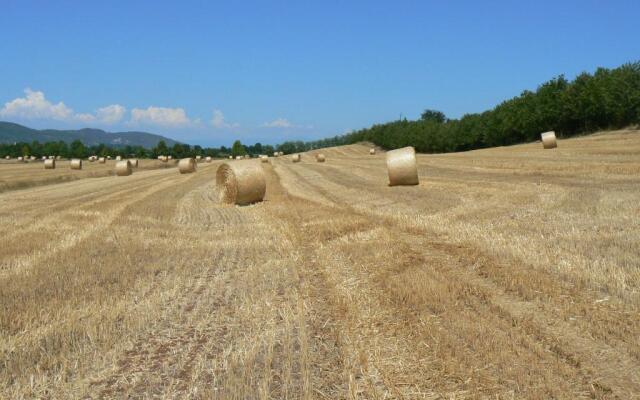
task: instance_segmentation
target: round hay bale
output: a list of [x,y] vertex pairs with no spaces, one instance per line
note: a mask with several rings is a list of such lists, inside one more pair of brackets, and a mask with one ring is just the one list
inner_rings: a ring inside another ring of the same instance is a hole
[[139,163],[138,159],[131,159],[127,160],[131,163],[132,168],[138,168]]
[[244,158],[243,157],[239,155],[235,157],[236,160],[240,160]]
[[164,163],[168,162],[169,159],[168,156],[161,156],[160,160],[163,162],[166,162]]
[[18,156],[20,157],[17,157],[17,161],[19,162],[23,162],[24,160],[22,156]]
[[116,156],[116,160],[115,158],[116,161],[121,161],[122,159],[122,157],[120,156]]
[[31,156],[30,159],[30,160],[35,161],[36,159],[36,157],[35,156]]
[[237,163],[224,163],[217,169],[216,176],[216,182],[219,192],[221,202],[231,204],[244,205],[262,201],[264,198],[266,190],[266,179],[263,170],[259,164],[249,161],[245,161]]
[[376,150],[375,148],[371,148],[369,151],[370,156],[371,155],[375,155],[376,154]]
[[11,158],[12,157],[8,155],[6,156],[5,157],[6,160],[10,160]]
[[48,158],[46,156],[42,156],[41,159],[43,161],[44,161]]
[[100,163],[104,163],[102,164],[106,163],[106,158],[104,157],[99,157],[98,162]]
[[133,171],[130,163],[129,160],[122,160],[117,162],[115,167],[116,175],[119,176],[127,176],[131,175]]
[[81,170],[82,168],[83,161],[80,159],[72,159],[70,162],[70,169],[75,170]]
[[548,131],[550,132],[545,132],[541,134],[542,143],[544,149],[552,149],[557,147],[557,141],[556,136],[554,131]]
[[274,157],[278,157],[279,156],[279,152],[274,152],[273,155]]
[[52,156],[48,156],[48,159],[53,159],[56,157]]
[[106,160],[111,160],[112,157],[110,156],[105,157],[108,159]]
[[197,155],[195,158],[197,162],[198,161],[199,162],[202,158],[202,156],[201,155]]
[[212,162],[212,158],[211,156],[207,156],[205,159],[205,162],[209,163]]
[[269,157],[265,155],[262,155],[260,158],[261,162],[264,163],[268,163],[269,161]]
[[320,153],[319,152],[316,156],[316,161],[319,162],[325,162],[325,158],[326,159],[324,154]]
[[55,159],[58,160],[62,160],[62,157],[60,156],[56,156]]
[[174,158],[170,155],[168,156],[167,157],[168,160],[172,160]]
[[415,151],[414,147],[406,147],[386,152],[386,160],[389,179],[389,186],[404,185],[415,185],[419,184]]
[[301,155],[299,154],[295,154],[291,157],[292,161],[292,162],[296,163],[301,161]]
[[44,168],[47,169],[55,169],[56,164],[56,160],[54,159],[48,159],[44,161]]
[[182,174],[191,173],[196,171],[196,162],[194,158],[184,158],[179,161],[178,166],[179,172]]

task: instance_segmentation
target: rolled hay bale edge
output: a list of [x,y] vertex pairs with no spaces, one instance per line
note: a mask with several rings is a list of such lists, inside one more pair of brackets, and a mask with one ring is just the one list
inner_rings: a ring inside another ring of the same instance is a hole
[[261,201],[263,200],[266,192],[266,180],[264,172],[260,165],[251,161],[241,161],[243,162],[224,163],[218,167],[216,174],[216,183],[218,188],[220,201],[229,204],[245,205]]
[[139,163],[138,159],[130,159],[128,160],[131,164],[132,168],[137,168],[139,164]]
[[418,185],[419,183],[415,150],[412,146],[389,151],[386,154],[386,160],[389,179],[389,186],[408,185]]
[[196,171],[196,162],[194,158],[184,158],[179,161],[178,166],[179,172],[182,174],[191,173]]
[[70,169],[75,170],[81,170],[83,166],[83,161],[80,159],[72,159],[70,162]]
[[48,159],[44,161],[44,168],[47,169],[55,169],[56,165],[56,160],[54,159]]
[[325,162],[326,158],[324,154],[320,153],[316,155],[316,161],[319,162]]
[[133,171],[132,170],[131,163],[127,160],[121,160],[116,163],[115,170],[117,176],[127,176],[131,175]]
[[301,161],[301,155],[299,154],[295,154],[290,158],[292,158],[292,162],[296,163]]
[[541,138],[544,150],[545,149],[552,149],[557,147],[557,140],[556,135],[554,131],[548,131],[550,132],[545,132],[541,134]]

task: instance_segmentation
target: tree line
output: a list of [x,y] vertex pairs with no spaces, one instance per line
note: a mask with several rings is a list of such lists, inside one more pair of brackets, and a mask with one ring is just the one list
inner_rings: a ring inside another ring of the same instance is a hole
[[90,155],[154,158],[160,155],[170,155],[176,158],[193,157],[198,155],[216,157],[268,154],[279,151],[289,154],[320,148],[368,141],[387,149],[414,146],[417,151],[427,153],[461,151],[529,142],[539,140],[541,132],[554,130],[559,138],[569,137],[605,129],[617,129],[640,123],[640,62],[633,62],[613,69],[599,68],[592,74],[584,72],[570,82],[562,75],[542,84],[534,91],[525,90],[520,95],[505,101],[490,110],[481,113],[467,114],[459,119],[449,119],[440,111],[428,109],[416,120],[403,119],[376,125],[335,137],[313,141],[288,141],[275,146],[261,144],[245,145],[236,140],[231,147],[207,148],[178,143],[170,147],[162,140],[152,150],[137,146],[111,147],[106,145],[86,146],[78,140],[68,144],[64,142],[0,144],[0,157],[60,155],[69,158],[84,158]]
[[608,129],[617,129],[640,124],[640,61],[626,64],[614,69],[599,68],[592,74],[584,72],[570,82],[562,75],[540,85],[535,92],[526,90],[518,96],[503,102],[492,109],[481,113],[467,114],[459,119],[448,119],[441,111],[426,109],[419,120],[404,119],[376,125],[333,138],[308,142],[286,142],[279,146],[295,152],[325,147],[368,141],[387,149],[414,146],[418,152],[431,153],[450,152],[523,143],[539,140],[542,132],[554,130],[559,138],[568,137]]

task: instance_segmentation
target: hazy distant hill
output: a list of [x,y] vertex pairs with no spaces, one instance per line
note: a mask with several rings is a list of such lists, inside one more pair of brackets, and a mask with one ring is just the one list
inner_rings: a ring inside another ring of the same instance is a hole
[[78,139],[88,146],[103,144],[115,147],[130,145],[134,146],[138,145],[147,148],[155,147],[160,140],[164,140],[168,146],[173,146],[177,141],[162,136],[150,133],[133,131],[131,132],[118,132],[112,133],[97,129],[88,128],[77,130],[56,130],[52,129],[40,130],[33,129],[14,123],[0,121],[0,143],[28,142],[37,141],[41,143],[56,141],[64,141],[68,143]]

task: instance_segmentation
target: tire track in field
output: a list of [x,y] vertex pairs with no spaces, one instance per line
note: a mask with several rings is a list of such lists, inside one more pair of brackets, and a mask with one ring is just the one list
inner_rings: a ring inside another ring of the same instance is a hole
[[[573,326],[557,319],[538,307],[536,303],[513,297],[502,292],[492,281],[480,276],[467,277],[467,282],[476,287],[481,288],[483,292],[496,293],[490,298],[497,313],[500,318],[532,321],[531,327],[538,329],[536,334],[528,333],[545,348],[551,349],[566,363],[573,367],[586,381],[590,381],[596,387],[595,391],[601,394],[614,393],[622,398],[640,390],[638,378],[633,371],[640,370],[640,364],[623,350],[626,346],[614,348],[585,336]],[[336,204],[353,209],[352,203],[332,194],[337,193],[343,194],[355,186],[359,189],[366,189],[353,184],[354,180],[349,178],[344,190],[328,190],[321,188],[319,171],[313,181],[307,181],[306,185],[313,186],[321,195],[331,198]],[[416,238],[411,248],[424,247],[424,240]],[[308,176],[296,173],[297,179],[304,179]],[[394,223],[406,234],[406,228]],[[368,215],[379,217],[379,214],[374,211]],[[567,336],[572,340],[557,340]],[[312,168],[317,172],[320,167]],[[451,248],[446,251],[456,251]],[[619,374],[615,371],[624,371]],[[470,263],[474,260],[466,260]]]

